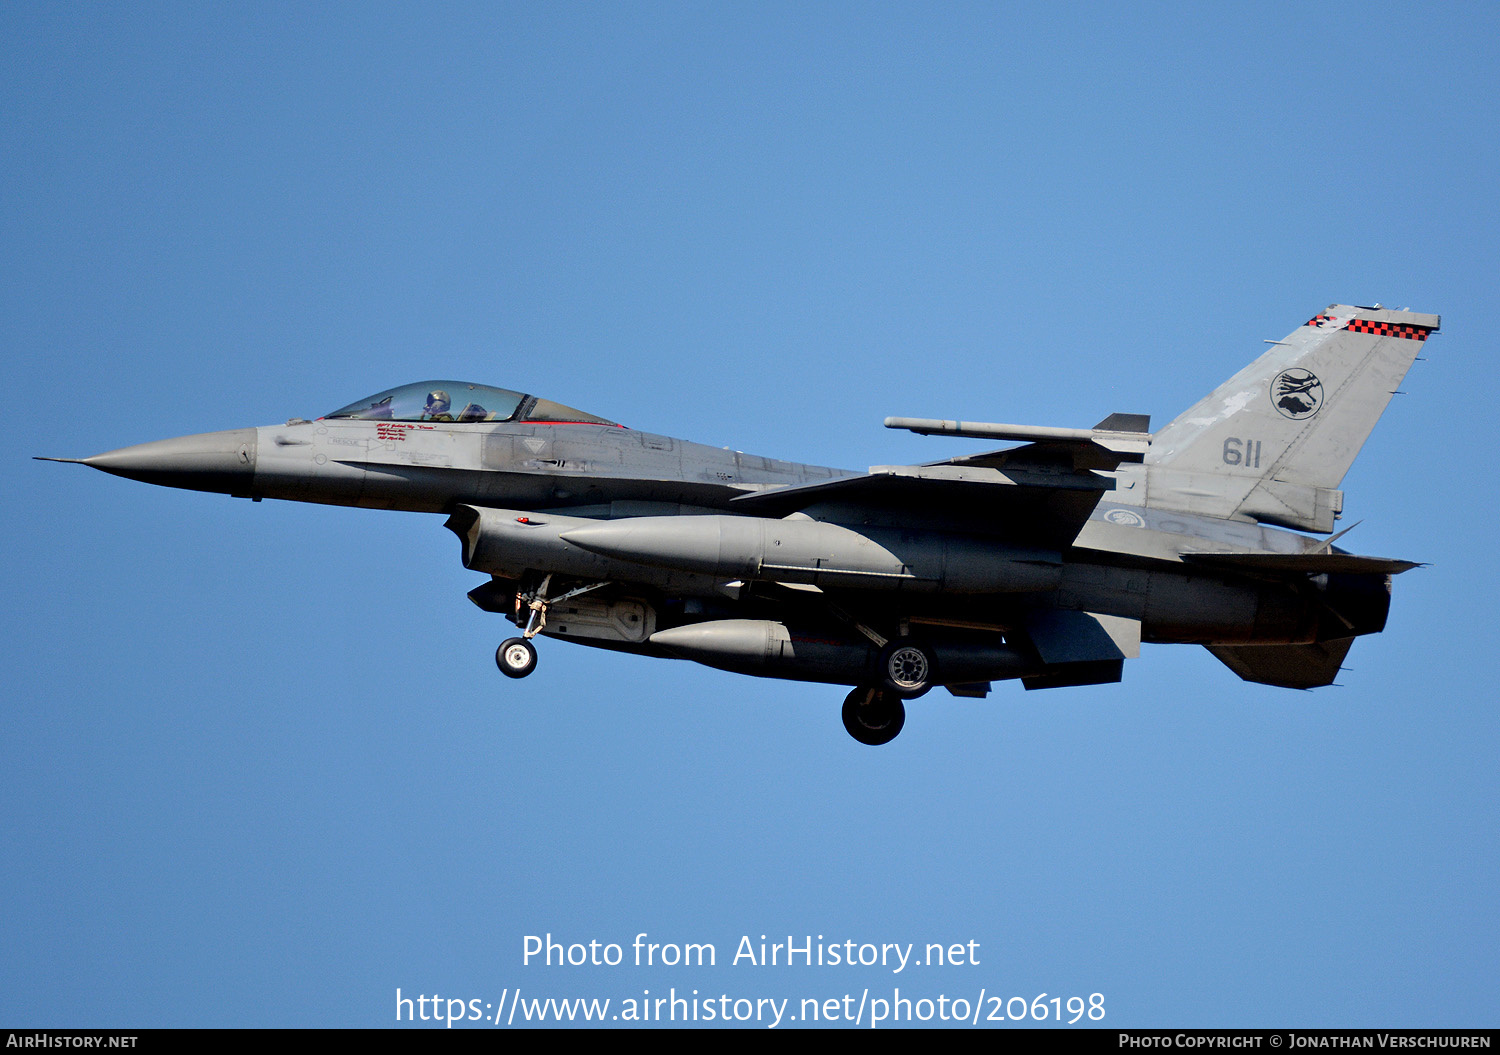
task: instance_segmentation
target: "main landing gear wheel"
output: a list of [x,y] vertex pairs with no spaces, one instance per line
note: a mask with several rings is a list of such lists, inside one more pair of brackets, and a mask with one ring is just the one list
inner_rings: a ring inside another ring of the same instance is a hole
[[904,698],[915,698],[927,692],[932,686],[935,669],[931,653],[921,645],[904,638],[890,641],[881,652],[878,668],[883,687],[888,692]]
[[842,709],[842,718],[846,729],[855,740],[865,745],[878,746],[890,742],[902,731],[905,719],[905,709],[901,697],[875,688],[857,687],[847,696]]
[[496,650],[496,662],[499,669],[506,676],[517,679],[526,677],[535,669],[538,658],[537,651],[530,641],[523,638],[512,638],[503,642]]

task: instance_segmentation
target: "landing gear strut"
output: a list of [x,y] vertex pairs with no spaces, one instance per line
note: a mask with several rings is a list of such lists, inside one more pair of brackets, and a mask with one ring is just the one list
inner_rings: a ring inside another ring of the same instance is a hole
[[889,638],[831,602],[827,602],[828,611],[859,632],[879,649],[876,677],[885,693],[896,698],[912,699],[923,695],[935,684],[936,666],[932,650],[919,639],[910,638],[907,620],[900,620],[897,637]]
[[865,745],[876,746],[890,742],[901,732],[905,719],[905,709],[901,698],[895,694],[878,688],[857,687],[847,696],[842,709],[842,718],[846,729],[855,740]]

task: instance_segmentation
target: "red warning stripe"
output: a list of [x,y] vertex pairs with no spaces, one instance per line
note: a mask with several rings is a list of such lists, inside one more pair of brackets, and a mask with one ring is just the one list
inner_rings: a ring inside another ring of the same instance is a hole
[[[1433,328],[1411,325],[1396,324],[1356,318],[1348,322],[1345,327],[1348,331],[1425,341]],[[1333,321],[1336,317],[1325,315],[1317,315],[1306,323],[1306,326],[1321,327],[1324,323]]]

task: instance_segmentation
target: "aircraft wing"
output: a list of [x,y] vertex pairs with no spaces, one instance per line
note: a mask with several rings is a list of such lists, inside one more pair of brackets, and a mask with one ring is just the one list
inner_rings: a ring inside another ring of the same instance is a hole
[[936,514],[958,523],[981,519],[1014,541],[1060,549],[1072,544],[1104,492],[1114,489],[1114,481],[1100,474],[1116,469],[1124,461],[1140,462],[1150,442],[1148,415],[1113,414],[1090,430],[912,418],[887,418],[886,426],[923,434],[1024,441],[1023,445],[914,466],[875,466],[865,475],[759,491],[733,499],[730,506],[763,515],[784,516],[819,504],[867,505],[886,512]]
[[731,508],[759,515],[782,516],[823,504],[864,505],[889,511],[920,511],[951,516],[956,522],[979,516],[1002,527],[1007,538],[1057,549],[1072,543],[1104,493],[1114,487],[1113,481],[1089,471],[1078,471],[1068,463],[1012,458],[993,464],[965,459],[915,466],[875,466],[867,474],[755,492],[732,499]]

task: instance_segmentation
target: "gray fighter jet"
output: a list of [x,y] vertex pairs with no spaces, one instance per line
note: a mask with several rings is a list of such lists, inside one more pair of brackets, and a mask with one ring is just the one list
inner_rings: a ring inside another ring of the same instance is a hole
[[890,417],[887,428],[1021,444],[933,463],[852,472],[741,454],[635,430],[536,396],[464,382],[434,380],[381,392],[313,420],[169,439],[80,459],[83,464],[131,479],[228,495],[443,513],[461,543],[464,566],[491,577],[468,596],[521,629],[496,650],[500,672],[521,679],[536,669],[536,636],[646,655],[684,658],[738,673],[854,686],[842,707],[845,727],[862,744],[884,744],[900,733],[907,701],[941,685],[957,696],[982,697],[1002,678],[1036,689],[1116,682],[1142,642],[1201,644],[1244,680],[1297,689],[1331,684],[1354,638],[1384,629],[1393,577],[1416,563],[1348,553],[1329,536],[1344,506],[1340,481],[1440,318],[1403,311],[1336,305],[1317,315],[1155,434],[1146,415],[1115,413],[1089,430]]

